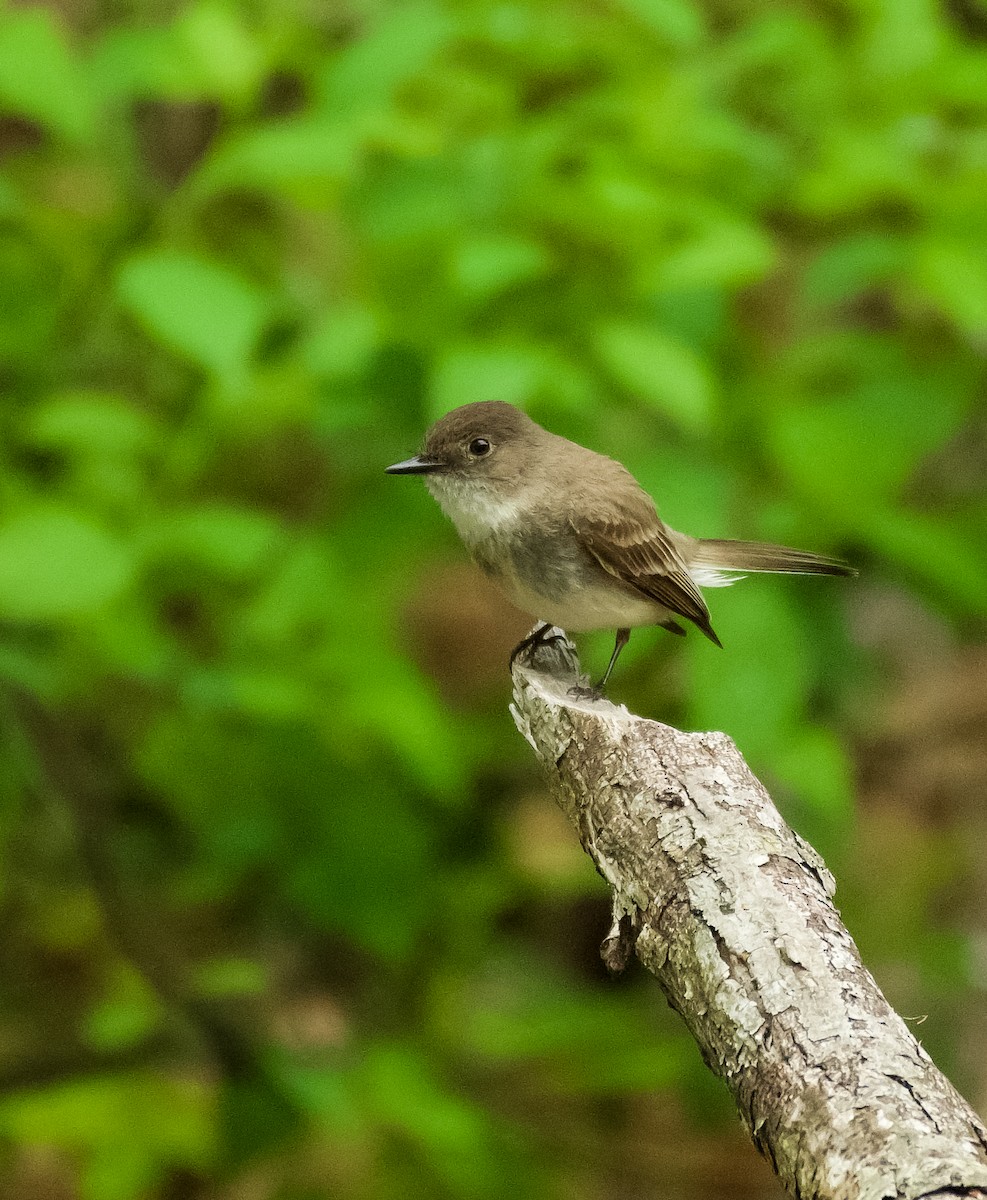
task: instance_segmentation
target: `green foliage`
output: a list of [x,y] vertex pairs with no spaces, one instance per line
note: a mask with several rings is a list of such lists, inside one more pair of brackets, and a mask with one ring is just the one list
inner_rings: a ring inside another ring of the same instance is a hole
[[[698,534],[766,538],[851,556],[861,581],[759,579],[709,597],[725,648],[636,632],[612,688],[637,711],[732,734],[804,832],[839,862],[850,859],[852,741],[862,741],[881,663],[849,638],[850,618],[897,588],[944,630],[974,630],[987,588],[982,435],[987,289],[984,177],[987,58],[975,5],[628,0],[596,7],[573,0],[433,0],[360,6],[154,0],[146,5],[15,5],[0,10],[0,701],[0,857],[21,933],[4,941],[4,1069],[27,1084],[0,1105],[0,1129],[10,1148],[51,1147],[62,1175],[49,1188],[110,1200],[176,1195],[190,1176],[203,1196],[486,1197],[608,1194],[610,1135],[600,1103],[708,1106],[701,1066],[643,978],[612,985],[592,963],[607,920],[603,893],[566,832],[530,821],[528,799],[541,785],[506,712],[508,628],[417,481],[384,478],[382,467],[411,453],[435,415],[471,399],[506,398],[558,430],[627,462],[673,525]],[[971,958],[963,931],[932,924],[946,863],[897,879],[895,937],[884,937],[861,884],[852,892],[875,950],[941,988],[962,988]],[[608,651],[587,638],[587,666]]]
[[176,1165],[202,1169],[211,1159],[213,1133],[207,1089],[188,1080],[175,1081],[145,1073],[137,1073],[125,1079],[96,1077],[10,1098],[0,1104],[0,1130],[23,1144],[53,1146],[82,1156],[84,1164],[79,1183],[83,1200],[124,1200],[159,1186]]
[[261,292],[225,269],[189,255],[153,252],[129,259],[122,267],[117,285],[121,302],[143,322],[153,336],[232,387],[248,382],[248,363],[264,325],[267,307]]
[[90,98],[88,78],[70,50],[65,33],[53,15],[42,8],[29,8],[19,12],[8,13],[0,31],[0,98],[7,109],[35,121],[70,141],[83,141],[92,136],[95,114]]
[[14,515],[0,530],[0,614],[12,621],[39,622],[92,615],[120,595],[133,575],[133,562],[125,547],[95,523],[63,507],[37,507]]

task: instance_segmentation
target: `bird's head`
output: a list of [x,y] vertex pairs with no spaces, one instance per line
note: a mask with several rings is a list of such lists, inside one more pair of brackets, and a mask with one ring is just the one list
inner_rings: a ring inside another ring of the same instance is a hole
[[442,490],[443,480],[454,486],[472,482],[485,490],[493,488],[504,489],[522,485],[529,460],[535,455],[542,437],[550,436],[525,414],[510,404],[497,401],[473,403],[454,409],[438,420],[427,432],[420,455],[386,468],[389,474],[420,474],[428,476],[431,490]]

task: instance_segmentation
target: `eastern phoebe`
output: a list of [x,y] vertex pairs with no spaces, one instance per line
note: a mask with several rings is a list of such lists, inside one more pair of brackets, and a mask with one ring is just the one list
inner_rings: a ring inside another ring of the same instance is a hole
[[674,618],[685,617],[720,647],[700,588],[731,585],[749,571],[853,576],[854,570],[838,559],[764,543],[693,538],[670,529],[659,517],[653,500],[621,464],[542,428],[521,411],[504,402],[477,402],[454,409],[435,423],[427,433],[421,455],[386,468],[390,474],[420,474],[482,570],[501,587],[513,603],[542,623],[512,651],[511,664],[522,650],[542,643],[553,625],[577,632],[606,628],[616,629],[615,646],[605,673],[594,691],[602,691],[633,626],[659,625],[681,636],[686,631]]

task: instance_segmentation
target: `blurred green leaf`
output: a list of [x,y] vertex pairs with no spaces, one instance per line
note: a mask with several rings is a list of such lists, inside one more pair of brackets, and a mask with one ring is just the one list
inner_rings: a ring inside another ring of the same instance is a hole
[[458,1096],[435,1077],[431,1064],[416,1048],[399,1044],[389,1045],[380,1044],[369,1049],[359,1072],[359,1082],[381,1121],[404,1132],[429,1153],[429,1163],[444,1181],[462,1195],[488,1195],[497,1173],[497,1160],[489,1117],[480,1107]]
[[146,550],[152,560],[185,560],[192,561],[222,576],[235,578],[250,574],[258,569],[276,545],[281,533],[277,521],[267,514],[217,502],[198,506],[183,512],[173,512],[151,523],[145,533]]
[[435,869],[427,832],[405,798],[383,783],[376,785],[373,794],[362,797],[327,789],[318,823],[318,841],[298,849],[287,883],[288,894],[317,924],[344,934],[354,943],[395,962],[411,954],[423,933],[433,905],[429,878]]
[[771,772],[796,790],[797,806],[790,818],[799,831],[827,858],[832,848],[844,846],[854,823],[852,768],[845,748],[832,731],[818,726],[794,728],[786,744],[779,745],[771,761]]
[[640,454],[640,459],[626,459],[632,472],[642,485],[657,501],[660,515],[673,527],[697,536],[719,536],[729,530],[730,503],[733,497],[732,478],[724,467],[705,456],[688,456],[677,448],[663,447],[656,452],[649,449]]
[[913,275],[915,283],[970,338],[979,346],[987,335],[987,240],[979,245],[956,240],[930,239],[918,249]]
[[436,417],[453,408],[473,400],[502,400],[522,407],[531,400],[545,383],[548,363],[544,354],[535,347],[519,343],[515,345],[461,345],[449,347],[438,361],[431,384],[431,412]]
[[160,432],[151,418],[121,397],[94,392],[81,391],[63,393],[50,397],[32,412],[26,431],[30,439],[37,446],[77,455],[119,457],[135,455],[154,446]]
[[542,275],[550,267],[550,257],[544,248],[537,243],[528,239],[506,235],[475,237],[457,246],[454,251],[451,264],[453,282],[468,296],[481,298],[496,294],[520,282]]
[[300,1134],[304,1122],[302,1113],[287,1092],[279,1072],[269,1070],[263,1075],[256,1073],[229,1080],[222,1089],[219,1100],[218,1126],[222,1136],[222,1165],[225,1175],[265,1157],[271,1157],[276,1150],[282,1149]]
[[453,19],[448,11],[427,0],[417,0],[386,12],[365,34],[337,57],[326,74],[321,102],[326,111],[341,115],[356,114],[377,108],[388,101],[398,87],[423,69],[433,57],[449,40],[454,28]]
[[320,1066],[302,1063],[285,1055],[286,1061],[280,1064],[281,1075],[294,1100],[305,1110],[320,1117],[333,1131],[342,1130],[345,1134],[358,1136],[367,1132],[366,1114],[356,1102],[350,1074],[335,1066]]
[[802,713],[811,672],[811,659],[801,622],[793,608],[791,589],[806,585],[806,580],[756,576],[722,589],[706,589],[713,625],[724,645],[722,650],[698,636],[685,639],[692,684],[687,721],[692,728],[729,732],[737,741],[741,752],[757,761],[770,761],[787,742]]
[[173,32],[177,56],[183,60],[189,73],[199,84],[195,91],[227,100],[242,101],[250,98],[262,81],[266,57],[261,45],[244,23],[243,16],[233,5],[217,0],[203,0],[181,11]]
[[[791,358],[797,370],[803,371],[804,388],[829,393],[824,401],[799,393],[798,398],[776,408],[770,415],[769,440],[778,468],[809,493],[823,498],[835,509],[845,513],[853,506],[882,502],[897,495],[922,457],[956,431],[970,407],[963,379],[946,368],[919,372],[897,350],[867,342],[839,338],[804,344]],[[935,393],[936,403],[926,403],[929,395]]]
[[241,877],[244,871],[276,852],[283,838],[270,792],[272,763],[268,758],[272,746],[262,736],[253,741],[245,735],[226,731],[216,719],[175,716],[160,719],[149,728],[135,754],[135,766],[146,783],[169,796],[173,812],[184,821],[197,844],[198,855],[214,867],[213,887],[222,887]]
[[612,322],[598,329],[594,340],[598,353],[615,378],[637,397],[660,411],[674,423],[690,433],[705,433],[712,419],[715,399],[715,381],[705,362],[690,349],[670,336],[647,326],[625,322]]
[[[52,661],[50,656],[38,650],[33,651],[13,646],[0,646],[0,678],[29,695],[35,696],[50,704],[54,702],[61,689],[60,664]],[[16,778],[10,781],[15,789],[20,783]]]
[[304,641],[313,629],[321,628],[333,614],[326,609],[325,596],[336,592],[341,586],[338,567],[326,547],[312,539],[294,541],[286,546],[284,556],[267,578],[251,607],[245,610],[243,620],[245,633],[263,643],[279,646],[291,642]]
[[[353,216],[361,231],[373,242],[395,248],[417,244],[423,248],[442,241],[449,229],[463,223],[484,210],[489,205],[478,185],[485,181],[482,173],[464,169],[464,165],[449,157],[409,156],[393,159],[385,159],[358,181],[360,185],[352,199]],[[423,302],[428,291],[419,275],[412,284]]]
[[653,31],[675,46],[694,48],[702,39],[704,31],[701,9],[690,0],[622,0],[622,6],[639,18]]
[[752,283],[764,277],[775,266],[777,254],[771,240],[757,226],[723,218],[704,223],[695,235],[654,262],[640,268],[641,285],[649,290],[671,290],[697,288],[735,287]]
[[174,664],[175,648],[168,635],[168,631],[157,624],[150,606],[142,598],[135,605],[117,606],[110,619],[105,618],[94,623],[88,632],[92,650],[105,664],[107,670],[119,672],[125,677],[158,685],[170,676]]
[[0,228],[0,356],[4,363],[25,369],[49,349],[57,327],[60,305],[59,291],[63,281],[65,267],[53,253],[46,240],[17,225]]
[[900,0],[894,5],[873,5],[864,45],[867,68],[886,85],[906,86],[909,74],[929,66],[945,46],[947,32],[943,16],[937,6],[925,0]]
[[940,595],[947,597],[971,614],[982,615],[984,597],[987,593],[987,557],[984,550],[949,522],[913,510],[900,512],[874,506],[867,511],[861,523],[861,533],[882,555],[899,562],[919,578],[927,580]]
[[247,958],[217,958],[199,965],[194,972],[194,985],[197,993],[203,996],[215,998],[243,996],[263,993],[267,986],[267,975],[263,966]]
[[90,84],[98,98],[104,102],[137,96],[145,97],[162,93],[180,92],[181,71],[174,62],[174,42],[168,29],[150,26],[142,28],[110,27],[94,46],[88,64],[88,73]]
[[263,82],[263,73],[268,64],[265,46],[232,6],[219,0],[202,0],[179,8],[171,26],[112,27],[97,43],[88,64],[88,76],[97,94],[106,99],[155,96],[181,101],[192,101],[207,97],[236,105],[249,101]]
[[54,506],[24,511],[0,524],[0,615],[14,621],[43,621],[68,619],[91,615],[119,597],[132,581],[135,565],[132,551],[117,538],[87,518]]
[[355,303],[338,306],[327,312],[318,325],[303,341],[300,352],[305,366],[317,376],[331,378],[352,376],[365,369],[383,341],[383,335],[377,315],[367,307]]
[[92,135],[95,116],[85,74],[80,68],[54,12],[41,6],[5,10],[0,16],[0,104],[23,116],[33,119],[72,142],[82,142]]
[[671,1040],[656,1032],[650,1014],[643,1013],[639,996],[596,995],[585,989],[576,989],[523,963],[501,964],[501,969],[520,972],[505,995],[461,997],[465,1010],[455,1034],[466,1042],[470,1053],[498,1061],[513,1060],[519,1062],[555,1061],[558,1080],[565,1088],[601,1095],[629,1090],[669,1087],[683,1074],[694,1051],[686,1035]]
[[0,1130],[30,1146],[54,1146],[84,1157],[82,1194],[84,1200],[135,1200],[160,1183],[174,1168],[203,1169],[212,1157],[211,1103],[206,1088],[196,1080],[143,1073],[81,1080],[13,1095],[0,1102]]
[[176,350],[232,386],[244,383],[249,360],[268,315],[269,305],[264,293],[228,269],[190,254],[161,250],[135,255],[122,266],[117,283],[119,299],[164,345]]
[[85,1025],[85,1036],[88,1043],[99,1050],[110,1051],[130,1046],[142,1041],[160,1025],[163,1013],[160,1002],[140,975],[132,969],[115,972],[108,995],[89,1012]]
[[351,130],[333,117],[306,116],[286,119],[237,131],[219,145],[194,178],[192,186],[196,192],[206,194],[226,188],[253,187],[307,195],[307,188],[315,188],[319,196],[328,188],[330,195],[352,176],[358,164],[357,145]]
[[808,304],[822,306],[836,304],[851,299],[863,290],[888,283],[906,261],[906,248],[900,239],[882,234],[865,233],[853,236],[827,246],[806,269],[803,279],[803,293]]
[[977,978],[976,949],[967,933],[956,930],[938,930],[924,940],[920,948],[919,961],[921,968],[931,987],[937,991],[954,989]]

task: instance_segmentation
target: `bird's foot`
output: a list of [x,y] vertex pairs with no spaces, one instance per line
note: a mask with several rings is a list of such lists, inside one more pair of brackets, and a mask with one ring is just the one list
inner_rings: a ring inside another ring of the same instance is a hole
[[535,653],[541,646],[567,640],[562,632],[550,632],[553,627],[547,623],[537,628],[534,632],[528,635],[517,644],[511,653],[508,666],[512,669],[518,657],[527,652],[529,659],[534,657]]
[[588,687],[582,686],[573,686],[568,689],[567,695],[573,698],[583,700],[598,701],[606,698],[602,685]]

